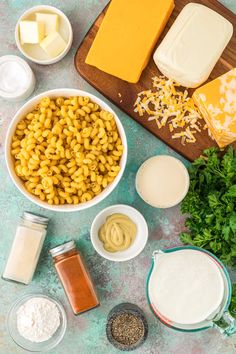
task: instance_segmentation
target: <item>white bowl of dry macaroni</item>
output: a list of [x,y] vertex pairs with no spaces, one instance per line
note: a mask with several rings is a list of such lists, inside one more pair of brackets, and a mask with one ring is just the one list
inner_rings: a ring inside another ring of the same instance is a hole
[[43,93],[33,98],[20,108],[14,117],[7,132],[6,143],[6,161],[9,173],[16,187],[30,200],[40,206],[50,210],[66,212],[83,210],[97,204],[108,196],[118,184],[123,174],[127,158],[127,142],[124,129],[119,119],[113,110],[103,101],[90,93],[75,89],[55,89]]

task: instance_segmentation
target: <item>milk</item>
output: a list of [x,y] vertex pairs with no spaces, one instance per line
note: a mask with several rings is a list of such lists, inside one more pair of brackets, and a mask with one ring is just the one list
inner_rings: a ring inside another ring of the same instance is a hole
[[208,319],[212,319],[218,311],[222,303],[224,295],[224,280],[221,272],[217,264],[214,259],[203,252],[196,250],[186,249],[173,252],[160,254],[157,257],[152,273],[150,277],[148,289],[150,302],[155,312],[166,322],[172,322],[185,325],[196,324]]
[[145,161],[138,171],[136,178],[136,189],[143,200],[154,207],[164,208],[171,207],[179,203],[185,196],[188,190],[189,184],[189,176],[187,170],[180,160],[170,156],[160,155],[159,156],[155,156]]

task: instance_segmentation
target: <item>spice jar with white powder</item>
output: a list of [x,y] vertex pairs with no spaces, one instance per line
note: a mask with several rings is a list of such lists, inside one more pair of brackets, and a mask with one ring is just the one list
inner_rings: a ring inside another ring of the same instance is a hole
[[2,277],[6,280],[10,280],[26,284],[29,284],[33,277],[38,261],[46,234],[46,231],[49,219],[45,217],[26,212],[24,212],[20,222],[17,228],[14,240],[11,249],[4,272]]

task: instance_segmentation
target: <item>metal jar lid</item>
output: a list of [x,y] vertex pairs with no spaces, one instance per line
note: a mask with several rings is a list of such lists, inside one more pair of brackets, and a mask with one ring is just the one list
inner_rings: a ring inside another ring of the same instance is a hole
[[57,256],[66,252],[76,247],[75,241],[73,240],[70,241],[65,243],[61,245],[57,246],[53,248],[49,251],[52,256],[53,257]]
[[49,218],[39,215],[27,212],[24,212],[22,216],[22,218],[23,220],[38,224],[44,225],[46,226],[48,224],[49,220]]

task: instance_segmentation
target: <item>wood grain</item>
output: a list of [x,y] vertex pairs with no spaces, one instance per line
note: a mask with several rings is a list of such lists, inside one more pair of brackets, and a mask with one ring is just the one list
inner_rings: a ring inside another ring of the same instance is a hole
[[[151,88],[152,84],[152,77],[161,75],[151,57],[148,65],[141,75],[140,81],[136,84],[132,84],[124,81],[111,75],[107,74],[92,66],[85,64],[85,59],[94,39],[105,14],[107,6],[93,24],[77,51],[75,58],[75,66],[80,75],[90,84],[132,118],[176,151],[189,160],[192,161],[200,155],[204,149],[210,146],[217,145],[209,137],[206,131],[196,134],[197,142],[193,144],[182,145],[180,140],[172,140],[168,127],[158,128],[155,122],[148,122],[146,117],[141,117],[133,111],[133,106],[138,92]],[[215,0],[201,0],[192,2],[203,4],[218,12],[232,23],[234,27],[234,34],[230,42],[217,63],[210,76],[209,81],[225,73],[236,66],[236,16],[229,10]],[[175,0],[175,8],[167,25],[162,35],[157,44],[158,45],[169,29],[182,8],[190,1],[186,0]]]

